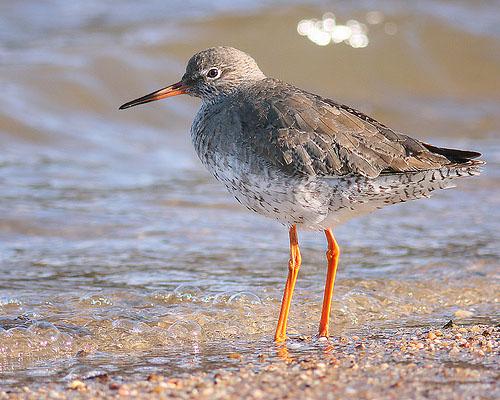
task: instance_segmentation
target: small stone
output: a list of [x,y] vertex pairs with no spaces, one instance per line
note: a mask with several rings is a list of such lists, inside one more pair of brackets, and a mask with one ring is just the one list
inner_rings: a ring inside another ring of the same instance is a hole
[[110,379],[109,375],[107,373],[103,373],[98,375],[94,378],[100,383],[107,383]]
[[213,377],[213,380],[215,384],[218,384],[223,378],[221,373],[215,373]]
[[437,338],[437,335],[432,331],[430,331],[427,336],[428,339],[433,340]]
[[454,320],[451,320],[447,322],[443,327],[443,329],[451,329],[455,327],[456,326],[453,321]]
[[69,389],[74,390],[84,390],[86,387],[85,383],[79,380],[73,380],[68,386]]
[[455,317],[460,319],[469,318],[473,316],[474,314],[473,312],[465,310],[460,309],[456,311],[455,311],[454,315]]
[[121,396],[129,396],[130,394],[130,392],[128,387],[125,383],[123,386],[122,384],[118,390],[118,394]]
[[152,382],[158,382],[163,379],[163,377],[157,374],[152,373],[147,377],[147,381]]
[[79,349],[75,355],[77,357],[84,357],[88,355],[90,353],[87,350],[83,349],[80,350]]
[[349,386],[345,388],[345,392],[350,395],[356,394],[357,392],[357,390],[352,387]]
[[205,397],[209,398],[213,395],[214,389],[211,387],[207,387],[202,390],[200,394]]
[[232,353],[227,356],[227,357],[231,359],[241,359],[242,357],[242,355],[238,353]]
[[156,386],[151,389],[151,393],[159,394],[165,391],[165,387],[161,385],[158,385]]
[[166,383],[167,387],[172,388],[178,388],[182,387],[182,382],[180,379],[174,378],[170,378]]

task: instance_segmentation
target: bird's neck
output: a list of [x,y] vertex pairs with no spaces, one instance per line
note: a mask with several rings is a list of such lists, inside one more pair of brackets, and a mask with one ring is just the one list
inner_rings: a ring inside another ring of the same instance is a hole
[[246,90],[260,81],[267,78],[262,72],[257,79],[248,79],[231,88],[227,88],[226,90],[215,93],[210,94],[212,95],[202,97],[202,101],[204,105],[212,105],[217,103],[230,101],[232,99],[237,97]]

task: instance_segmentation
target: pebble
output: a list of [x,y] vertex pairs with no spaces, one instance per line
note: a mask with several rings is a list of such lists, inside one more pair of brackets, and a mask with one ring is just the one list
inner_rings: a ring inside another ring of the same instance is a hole
[[455,311],[454,315],[456,318],[463,319],[472,317],[474,314],[473,312],[465,310],[460,309],[456,311]]
[[118,394],[121,396],[129,396],[130,394],[129,386],[126,384],[124,384],[120,386],[118,390]]
[[73,380],[68,386],[69,389],[74,390],[84,390],[86,387],[85,383],[80,380]]
[[154,382],[158,382],[164,379],[163,378],[163,377],[159,375],[152,373],[154,374],[150,374],[147,378],[147,381]]

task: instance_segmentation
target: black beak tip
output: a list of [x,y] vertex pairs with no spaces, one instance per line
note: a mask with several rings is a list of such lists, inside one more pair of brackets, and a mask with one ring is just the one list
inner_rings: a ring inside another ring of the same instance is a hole
[[128,108],[132,106],[128,103],[126,103],[122,105],[119,107],[119,110],[123,110]]

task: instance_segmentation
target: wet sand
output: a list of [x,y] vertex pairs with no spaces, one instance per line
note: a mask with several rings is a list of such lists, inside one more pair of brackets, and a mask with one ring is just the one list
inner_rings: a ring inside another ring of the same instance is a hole
[[[106,374],[96,376],[86,379],[74,379],[66,385],[52,384],[35,387],[26,386],[12,392],[0,391],[0,399],[67,399],[131,398],[212,399],[350,399],[494,399],[499,397],[498,372],[500,328],[484,325],[462,326],[448,324],[443,327],[435,327],[427,330],[405,328],[370,336],[350,335],[321,340],[304,337],[291,338],[287,345],[275,345],[281,360],[268,363],[267,354],[258,354],[258,363],[247,363],[245,356],[236,352],[226,356],[240,363],[236,368],[189,374],[172,375],[150,374],[146,380],[128,379]],[[314,342],[318,352],[314,354],[293,355],[295,344],[302,341]]]

